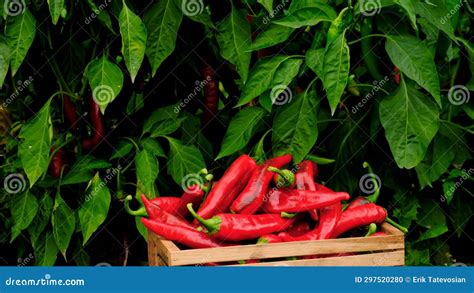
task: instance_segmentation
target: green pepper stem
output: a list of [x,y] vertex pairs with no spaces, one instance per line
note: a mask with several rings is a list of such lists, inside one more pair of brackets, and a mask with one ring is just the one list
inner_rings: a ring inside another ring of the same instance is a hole
[[221,220],[219,217],[215,216],[210,219],[205,219],[198,215],[194,210],[192,206],[192,203],[188,203],[187,206],[188,211],[190,212],[192,216],[196,219],[207,229],[209,234],[217,233],[220,229]]
[[257,241],[257,243],[255,244],[260,245],[267,244],[269,243],[268,239],[264,238],[265,237],[260,237]]
[[283,185],[280,187],[288,187],[294,184],[295,178],[294,174],[292,171],[285,169],[282,170],[271,166],[266,169],[279,175],[278,180],[278,184],[279,184]]
[[406,227],[402,226],[394,221],[388,217],[386,217],[386,222],[390,224],[398,229],[404,233],[404,234],[408,233],[408,229]]
[[377,180],[373,175],[375,174],[372,169],[368,162],[364,162],[363,165],[364,168],[367,168],[370,174],[375,188],[375,192],[373,194],[366,197],[370,202],[376,203],[377,200],[380,194],[380,187]]
[[365,236],[363,237],[368,237],[375,233],[377,230],[377,225],[375,223],[371,223],[368,227],[368,230]]
[[298,213],[293,213],[281,212],[280,216],[283,218],[287,218],[289,219],[294,218],[297,214]]
[[124,207],[127,213],[133,216],[139,216],[144,217],[148,216],[145,207],[141,206],[140,208],[136,210],[132,210],[130,207],[130,201],[134,198],[130,195],[128,195],[125,199],[124,203]]

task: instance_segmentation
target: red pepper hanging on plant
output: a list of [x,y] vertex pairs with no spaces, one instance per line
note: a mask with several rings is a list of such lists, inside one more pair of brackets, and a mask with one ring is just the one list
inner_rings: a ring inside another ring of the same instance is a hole
[[63,105],[64,115],[66,119],[69,123],[70,124],[70,128],[74,133],[77,129],[77,125],[78,121],[77,113],[74,105],[69,96],[65,95],[63,97]]
[[82,142],[82,146],[85,151],[89,151],[95,148],[101,141],[105,135],[105,129],[103,120],[102,115],[100,111],[99,105],[95,102],[91,93],[88,98],[90,106],[90,117],[92,125],[92,136],[83,140]]
[[204,124],[206,124],[213,119],[216,114],[218,110],[219,94],[219,82],[217,78],[214,70],[211,65],[206,63],[202,65],[201,70],[202,81],[204,85],[204,109],[203,120]]

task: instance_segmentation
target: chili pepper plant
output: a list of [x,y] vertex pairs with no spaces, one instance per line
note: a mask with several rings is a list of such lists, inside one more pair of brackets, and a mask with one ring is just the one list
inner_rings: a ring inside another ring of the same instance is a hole
[[[474,107],[471,98],[474,87],[474,61],[473,24],[474,8],[468,0],[397,1],[393,0],[161,0],[69,0],[0,0],[0,173],[3,179],[0,191],[0,265],[146,265],[146,229],[139,216],[146,212],[143,204],[161,196],[178,198],[164,202],[181,214],[190,215],[180,195],[188,193],[188,201],[205,199],[205,209],[194,206],[201,222],[216,235],[231,236],[229,228],[248,212],[252,215],[267,196],[258,190],[274,180],[287,187],[294,184],[310,193],[325,187],[307,183],[306,175],[290,168],[277,176],[262,163],[275,157],[277,169],[291,161],[283,155],[290,154],[294,165],[307,161],[303,167],[326,186],[353,198],[378,194],[377,202],[387,210],[376,210],[367,225],[387,215],[406,228],[406,264],[411,265],[473,264],[473,177],[472,152]],[[171,237],[185,233],[192,245],[203,247],[215,245],[215,239],[190,229],[199,222],[172,232],[165,222],[182,220],[151,209],[147,212],[162,222],[143,219],[143,223]],[[335,226],[342,208],[338,202],[310,215],[321,224],[315,233],[324,239],[336,227],[339,234],[353,226],[351,220]],[[241,197],[233,204],[222,195],[238,191]],[[228,208],[243,215],[223,215],[210,219]],[[372,204],[353,208],[369,215]],[[231,162],[245,153],[254,160]],[[289,170],[296,174],[296,178],[284,179]],[[279,237],[272,235],[263,237],[265,243]],[[295,219],[277,219],[290,225]],[[260,204],[248,206],[248,198]],[[239,186],[239,180],[248,182],[247,186]]]

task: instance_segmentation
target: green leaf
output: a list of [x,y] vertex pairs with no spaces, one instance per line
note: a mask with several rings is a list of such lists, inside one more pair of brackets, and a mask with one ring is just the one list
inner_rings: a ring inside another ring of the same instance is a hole
[[31,224],[37,213],[38,209],[38,203],[36,197],[28,191],[24,192],[24,193],[14,196],[10,202],[11,215],[14,223],[11,229],[12,230],[11,239],[10,243],[14,241],[19,234]]
[[310,160],[319,165],[326,165],[334,163],[336,161],[333,159],[321,157],[315,155],[311,155],[311,154],[306,156],[306,159]]
[[83,244],[86,244],[91,236],[105,220],[107,216],[111,200],[110,192],[108,188],[101,179],[98,172],[90,182],[85,194],[85,200],[79,209],[79,218],[83,236]]
[[[107,6],[103,4],[99,5],[99,8],[94,2],[94,0],[87,0],[87,2],[90,8],[94,14],[93,15],[111,32],[115,34],[115,32],[113,28],[111,19],[109,13],[105,10]],[[94,18],[91,17],[92,15],[85,19],[85,24],[89,25],[92,21],[93,22]]]
[[124,78],[122,71],[117,65],[109,61],[107,57],[103,57],[92,61],[87,65],[86,75],[92,89],[94,101],[98,104],[103,115],[108,104],[112,103],[122,90]]
[[53,24],[56,25],[62,12],[65,8],[65,5],[64,0],[49,0],[47,1],[48,3],[50,12]]
[[349,78],[350,60],[349,48],[346,42],[345,36],[345,32],[344,32],[326,48],[324,58],[322,73],[323,73],[322,80],[325,90],[326,90],[329,103],[331,110],[331,114],[334,115],[335,110],[336,110],[342,95],[346,87]]
[[11,72],[12,76],[14,76],[25,58],[28,51],[32,44],[35,37],[36,31],[36,21],[34,17],[28,9],[24,8],[24,12],[16,16],[8,17],[7,26],[6,24],[5,34],[10,51],[10,58]]
[[135,223],[138,231],[142,237],[146,240],[147,240],[148,232],[148,230],[144,225],[141,220],[141,217],[135,217]]
[[10,49],[7,44],[5,39],[1,37],[0,38],[0,89],[2,89],[3,84],[8,71],[10,60]]
[[150,131],[150,137],[154,138],[157,137],[167,135],[173,133],[179,129],[182,123],[182,122],[187,118],[183,117],[182,118],[170,119],[162,120],[158,122],[153,125],[153,130]]
[[379,112],[381,123],[385,130],[385,135],[398,166],[402,168],[410,169],[418,165],[424,158],[429,145],[439,128],[439,114],[437,106],[425,95],[417,90],[413,82],[406,82],[403,77],[397,90],[388,96],[380,102]]
[[160,108],[156,110],[145,120],[143,128],[143,134],[149,133],[153,131],[154,127],[154,125],[160,122],[161,121],[171,119],[177,119],[179,112],[177,105],[169,105],[171,106],[167,106]]
[[145,26],[142,22],[140,18],[136,15],[126,6],[125,1],[123,1],[123,7],[119,16],[119,24],[122,37],[122,53],[124,57],[126,66],[130,74],[133,83],[140,68],[144,58],[147,38],[147,31]]
[[32,243],[35,255],[35,266],[52,266],[56,263],[57,255],[60,252],[57,246],[52,232],[48,231],[41,236],[37,238],[35,242],[34,240]]
[[320,7],[322,3],[323,4],[327,4],[328,2],[328,0],[300,0],[296,1],[291,1],[290,5],[288,9],[289,12],[293,12],[300,9],[310,7]]
[[419,238],[415,241],[417,242],[429,239],[435,238],[449,231],[446,222],[446,217],[442,209],[435,201],[431,200],[426,200],[422,202],[421,207],[418,218],[417,224],[424,227],[428,229],[428,230],[421,234]]
[[328,5],[321,4],[319,5],[315,5],[311,7],[302,8],[289,13],[288,15],[280,19],[273,21],[273,23],[285,26],[294,28],[298,28],[306,26],[313,26],[321,22],[327,21],[329,22],[337,17],[336,11],[332,7]]
[[385,47],[388,54],[391,60],[403,73],[416,82],[430,93],[441,108],[440,86],[439,79],[433,55],[427,45],[420,40],[412,36],[406,35],[394,36],[396,35],[387,35],[387,39]]
[[74,170],[85,170],[104,169],[109,168],[113,165],[107,161],[102,159],[98,159],[91,155],[84,155],[86,156],[79,157],[76,162],[71,169]]
[[241,106],[246,104],[251,101],[256,97],[260,95],[264,92],[270,87],[273,80],[273,77],[279,66],[290,57],[281,55],[277,55],[271,57],[263,58],[257,61],[257,62],[250,72],[248,80],[244,86],[237,106]]
[[205,163],[201,153],[198,148],[192,145],[185,145],[180,141],[169,137],[165,137],[168,139],[170,146],[169,158],[168,162],[167,169],[168,174],[172,177],[177,184],[181,184],[186,175],[194,174],[201,170],[201,169],[205,168]]
[[[450,215],[450,219],[453,225],[453,230],[455,230],[458,237],[461,237],[462,233],[467,233],[467,229],[464,228],[468,225],[470,219],[473,215],[473,209],[472,204],[466,204],[469,200],[467,197],[456,196],[452,203],[449,207]],[[472,203],[472,197],[471,200]]]
[[126,111],[128,115],[132,115],[144,108],[144,97],[143,93],[139,92],[139,93],[133,93],[127,105],[126,110]]
[[409,193],[406,191],[402,192],[401,190],[396,192],[393,199],[396,204],[394,205],[395,207],[392,211],[393,215],[398,221],[399,224],[407,228],[409,228],[412,224],[418,217],[418,209],[421,207],[417,198],[414,194]]
[[270,24],[267,28],[258,34],[254,42],[252,43],[251,48],[253,51],[262,49],[277,45],[287,40],[290,36],[295,30],[294,28],[279,25],[275,24]]
[[308,66],[312,70],[313,70],[320,79],[324,76],[323,68],[325,53],[325,48],[320,48],[316,49],[308,49],[305,55],[305,61]]
[[429,150],[421,163],[417,165],[415,169],[418,176],[419,181],[421,189],[427,186],[431,187],[433,182],[440,178],[440,176],[446,172],[453,161],[455,156],[453,145],[449,139],[439,134],[433,139],[433,145],[432,150]]
[[90,181],[93,177],[93,173],[89,170],[77,170],[73,169],[74,171],[75,172],[70,172],[65,176],[63,178],[60,183],[61,183],[61,186],[79,184],[77,183],[82,183]]
[[244,83],[247,79],[251,56],[251,52],[248,51],[251,44],[251,32],[250,25],[239,11],[232,6],[232,11],[225,19],[218,24],[216,38],[220,48],[220,52],[223,58],[236,66],[236,69]]
[[278,103],[279,104],[286,103],[289,98],[290,93],[285,93],[283,97],[279,95],[289,90],[287,87],[296,76],[298,73],[303,60],[299,59],[289,59],[281,63],[274,75],[270,86],[271,88],[270,99],[271,97],[272,104]]
[[236,114],[231,121],[224,137],[221,148],[216,160],[230,155],[238,151],[247,146],[250,140],[255,134],[257,131],[261,130],[264,125],[264,118],[266,114],[265,110],[256,106],[254,107],[248,107],[243,109]]
[[174,51],[176,43],[177,33],[182,20],[182,12],[173,2],[173,0],[163,0],[158,2],[147,10],[144,16],[144,20],[149,36],[147,44],[146,53],[147,56],[152,68],[152,75],[154,76],[161,63]]
[[38,202],[38,210],[36,215],[31,224],[29,225],[28,230],[29,233],[33,242],[35,242],[44,230],[49,222],[52,213],[53,207],[53,201],[48,193],[44,193],[42,197]]
[[154,154],[145,149],[136,154],[135,159],[136,174],[138,183],[139,183],[137,187],[140,193],[144,193],[151,198],[156,197],[155,179],[157,179],[159,170],[159,164]]
[[110,159],[111,160],[118,158],[122,158],[126,156],[133,150],[134,146],[132,142],[128,140],[120,140]]
[[75,230],[76,224],[75,212],[72,210],[62,198],[58,191],[55,201],[51,219],[52,228],[55,241],[58,248],[63,255],[66,260],[66,252],[70,242],[72,236]]
[[275,116],[273,124],[272,139],[274,156],[277,156],[288,153],[292,154],[295,163],[301,162],[309,152],[316,142],[318,134],[316,104],[316,92],[313,90],[306,94],[300,94],[295,96],[292,102],[282,107]]
[[427,3],[414,1],[414,5],[417,13],[422,17],[423,17],[430,23],[435,26],[440,30],[444,32],[448,37],[457,42],[456,37],[454,34],[454,29],[449,18],[450,12],[447,8],[443,0],[430,0],[429,4]]
[[162,147],[155,139],[151,138],[146,138],[142,140],[141,139],[140,143],[142,147],[152,154],[153,154],[158,157],[166,158],[167,157]]
[[415,6],[415,2],[417,1],[407,0],[395,0],[395,1],[398,5],[404,9],[407,14],[414,29],[417,30],[416,15]]
[[30,182],[30,186],[31,188],[47,169],[49,164],[49,155],[53,131],[50,113],[50,106],[51,100],[48,100],[46,103],[33,119],[23,126],[18,137],[23,140],[19,146],[18,154],[21,160],[23,168]]
[[267,11],[267,12],[271,14],[273,10],[273,0],[257,0],[257,2],[261,4]]
[[261,138],[258,143],[255,147],[254,155],[253,157],[257,163],[257,164],[261,164],[265,161],[267,160],[267,155],[265,151],[264,144],[265,146],[265,140],[267,136],[272,130],[273,129],[269,129]]

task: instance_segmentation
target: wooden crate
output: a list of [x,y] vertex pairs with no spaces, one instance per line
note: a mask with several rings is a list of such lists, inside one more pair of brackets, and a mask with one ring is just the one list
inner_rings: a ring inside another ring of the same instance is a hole
[[[290,242],[255,245],[245,245],[217,248],[195,249],[181,249],[172,242],[161,238],[153,233],[148,233],[148,257],[150,266],[182,266],[186,265],[199,266],[211,262],[229,262],[236,265],[236,261],[256,259],[267,261],[258,263],[246,264],[241,266],[400,266],[404,265],[405,254],[404,249],[404,234],[389,224],[383,223],[381,229],[388,235],[376,237],[359,237],[311,241]],[[283,260],[288,257],[308,256],[306,255],[321,255],[321,257],[312,259]],[[349,253],[354,254],[347,256],[335,256],[323,257],[332,254]]]

